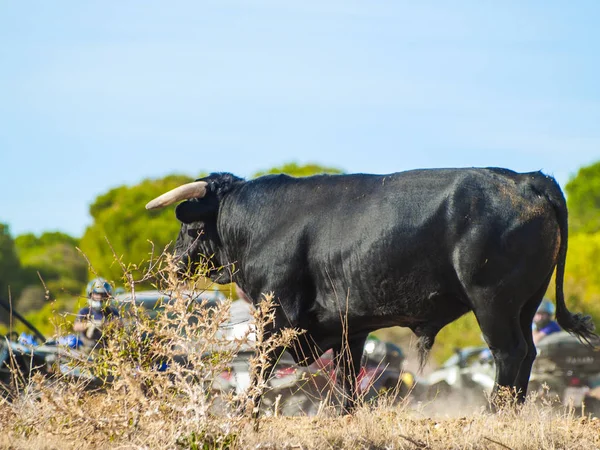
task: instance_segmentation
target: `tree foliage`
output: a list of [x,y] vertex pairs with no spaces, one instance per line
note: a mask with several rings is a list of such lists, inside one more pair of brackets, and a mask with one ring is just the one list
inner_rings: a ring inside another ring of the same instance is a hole
[[[17,254],[14,241],[10,233],[9,225],[0,223],[0,299],[14,302],[20,293],[24,285],[23,281],[21,265]],[[9,323],[9,318],[8,314],[4,309],[0,308],[0,323]]]
[[141,270],[152,257],[152,252],[159,254],[170,244],[174,242],[179,230],[179,224],[174,216],[172,208],[167,208],[150,211],[145,210],[146,203],[161,194],[182,184],[193,181],[190,177],[182,175],[171,175],[160,179],[147,179],[134,186],[123,186],[117,187],[98,197],[90,207],[93,223],[86,230],[81,240],[81,249],[91,263],[91,276],[102,276],[117,285],[121,284],[123,273],[121,266],[115,261],[115,256],[127,266],[133,264]]
[[9,226],[0,222],[0,297],[6,299],[10,296],[14,298],[18,295],[23,287],[22,270],[20,261],[16,251],[14,239],[11,237]]
[[567,195],[569,214],[569,221],[570,231],[574,233],[593,233],[600,232],[600,161],[591,165],[582,168],[578,171],[577,175],[570,179],[565,188]]
[[274,174],[281,174],[281,173],[296,177],[304,177],[322,173],[333,174],[338,174],[343,173],[341,169],[330,167],[322,166],[314,163],[310,163],[305,165],[300,165],[294,162],[291,162],[268,170],[256,172],[253,176],[253,178],[265,175]]
[[[581,312],[592,315],[597,327],[600,327],[600,232],[594,233],[577,233],[570,236],[565,279],[565,292],[568,308],[572,311]],[[549,290],[549,296],[554,298],[553,291]]]
[[[10,297],[13,307],[21,313],[29,313],[42,310],[50,304],[50,300],[61,299],[60,305],[74,304],[74,298],[81,290],[81,286],[85,281],[87,273],[87,264],[76,248],[77,243],[76,239],[63,233],[43,233],[39,238],[32,234],[25,234],[13,239],[10,234],[7,226],[0,224],[0,285],[2,285],[2,299],[8,299],[8,286],[10,286]],[[9,323],[9,316],[2,310],[0,314],[0,322],[5,324]]]
[[[16,237],[15,244],[24,272],[23,276],[29,289],[25,292],[28,304],[36,303],[33,296],[40,292],[39,287],[48,291],[47,296],[55,298],[62,297],[72,297],[81,292],[82,283],[85,283],[87,276],[87,262],[77,248],[79,243],[77,239],[61,232],[47,232],[37,237],[33,234],[26,234]],[[22,302],[23,298],[18,303],[21,310],[25,312]],[[39,289],[31,289],[35,286]]]
[[600,326],[600,183],[600,161],[581,168],[575,176],[570,179],[566,186],[567,200],[569,212],[569,229],[570,233],[565,280],[565,295],[567,296],[568,306],[571,310],[582,311],[593,316],[597,326]]

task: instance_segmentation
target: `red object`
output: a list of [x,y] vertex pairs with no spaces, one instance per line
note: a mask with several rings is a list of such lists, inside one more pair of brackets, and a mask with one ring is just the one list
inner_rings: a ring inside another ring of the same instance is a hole
[[220,377],[226,380],[231,380],[233,376],[232,371],[227,370],[221,372]]
[[292,366],[288,367],[279,369],[275,372],[275,377],[277,378],[281,378],[292,375],[296,372],[296,368]]

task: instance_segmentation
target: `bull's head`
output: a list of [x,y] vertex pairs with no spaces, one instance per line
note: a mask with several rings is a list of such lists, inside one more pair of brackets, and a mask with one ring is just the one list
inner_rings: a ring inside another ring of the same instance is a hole
[[193,270],[202,262],[208,260],[209,268],[208,276],[214,281],[221,283],[231,283],[231,272],[228,267],[230,263],[227,259],[219,233],[217,220],[221,203],[226,194],[237,184],[244,183],[243,180],[230,174],[215,174],[178,187],[154,199],[146,205],[146,209],[157,209],[185,200],[176,207],[176,216],[182,223],[181,228],[175,246],[175,256],[181,269],[181,273],[188,273],[189,269]]

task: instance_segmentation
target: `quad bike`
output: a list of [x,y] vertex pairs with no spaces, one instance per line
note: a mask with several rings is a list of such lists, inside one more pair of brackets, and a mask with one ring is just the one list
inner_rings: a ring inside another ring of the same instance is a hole
[[[537,348],[538,354],[531,373],[528,391],[530,398],[541,400],[547,399],[553,405],[571,406],[580,411],[600,415],[600,353],[581,342],[575,337],[566,332],[559,332],[547,336],[538,343]],[[481,406],[487,405],[486,394],[490,394],[494,385],[495,367],[488,349],[484,346],[459,349],[436,371],[428,377],[428,396],[429,400],[440,399],[451,399],[456,405],[467,400],[470,404]]]
[[390,342],[368,339],[365,344],[361,368],[358,379],[360,391],[366,401],[372,401],[384,393],[391,393],[396,402],[407,398],[417,398],[420,394],[421,386],[417,383],[415,375],[404,368],[405,356],[400,347]]
[[12,318],[21,323],[29,332],[18,333],[14,331],[9,332],[0,342],[0,395],[6,399],[11,400],[17,397],[30,383],[35,374],[40,374],[47,380],[56,379],[60,376],[64,380],[74,380],[84,383],[86,388],[97,387],[102,383],[90,373],[78,367],[74,362],[87,360],[88,356],[77,349],[80,343],[74,335],[63,336],[55,340],[49,340],[35,327],[5,301],[0,300],[0,307],[6,310]]
[[529,392],[537,391],[539,398],[549,397],[555,400],[559,400],[564,406],[571,406],[579,410],[596,415],[600,415],[600,397],[597,393],[600,387],[600,353],[595,349],[583,344],[575,337],[565,332],[551,334],[538,343],[538,354],[532,370],[529,387]]
[[[341,407],[342,399],[335,388],[336,384],[335,364],[332,351],[330,349],[308,367],[298,366],[289,353],[285,352],[280,356],[267,382],[267,386],[261,400],[262,413],[289,416],[307,415],[311,416],[316,414],[323,401],[335,407]],[[395,401],[414,396],[417,388],[414,375],[407,371],[403,370],[404,356],[400,348],[393,344],[369,339],[365,346],[358,381],[359,394],[365,402],[374,401],[385,393],[397,394],[390,397]],[[252,356],[252,351],[239,353],[232,362],[230,372],[222,374],[217,387],[222,391],[243,392],[250,384],[250,373],[249,360]]]

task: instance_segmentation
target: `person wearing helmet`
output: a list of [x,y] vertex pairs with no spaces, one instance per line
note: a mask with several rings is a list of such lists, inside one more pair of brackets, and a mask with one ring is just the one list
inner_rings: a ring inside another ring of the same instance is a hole
[[75,320],[74,327],[74,331],[78,333],[83,345],[91,349],[95,348],[102,345],[102,328],[106,322],[119,318],[119,314],[118,310],[109,304],[113,289],[111,285],[104,278],[99,277],[92,280],[88,283],[86,290],[88,305],[79,311]]
[[537,310],[533,320],[533,340],[536,345],[546,336],[553,333],[561,331],[561,329],[557,322],[553,320],[555,309],[554,304],[545,298],[541,303]]

